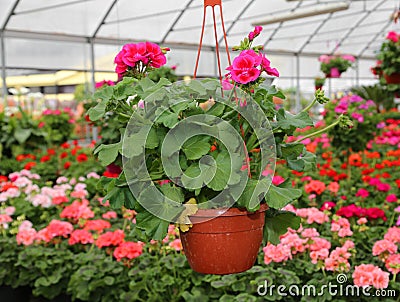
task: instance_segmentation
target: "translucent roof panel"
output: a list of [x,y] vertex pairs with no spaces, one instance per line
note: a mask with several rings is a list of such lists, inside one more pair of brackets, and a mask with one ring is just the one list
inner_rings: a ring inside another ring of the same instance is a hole
[[94,1],[90,0],[81,1],[61,0],[52,1],[46,0],[23,0],[20,1],[11,18],[7,28],[21,31],[25,30],[41,32],[47,32],[63,34],[90,36],[100,24],[103,16],[106,12],[110,4],[111,0],[98,0]]
[[64,42],[56,42],[25,39],[6,38],[5,41],[5,52],[7,65],[11,67],[26,68],[49,69],[59,70],[62,69],[75,69],[80,70],[85,69],[85,66],[89,66],[90,58],[89,48],[88,45],[76,43]]

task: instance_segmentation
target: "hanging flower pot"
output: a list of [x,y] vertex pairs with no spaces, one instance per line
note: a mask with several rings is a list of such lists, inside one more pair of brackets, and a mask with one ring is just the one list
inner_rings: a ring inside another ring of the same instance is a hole
[[329,78],[340,78],[341,74],[341,73],[338,68],[334,67],[330,69],[330,73],[329,74],[328,73],[326,77]]
[[385,78],[387,84],[400,84],[400,73],[394,73],[390,75],[384,74],[384,78]]
[[259,210],[255,212],[250,212],[236,208],[229,209],[222,215],[215,217],[222,211],[218,209],[200,210],[195,214],[189,217],[194,226],[187,232],[181,232],[180,234],[185,254],[192,269],[199,273],[208,274],[216,274],[220,275],[237,273],[245,271],[251,268],[254,264],[262,241],[265,213],[268,208],[267,204],[262,204]]
[[323,85],[315,85],[315,90],[318,90],[323,88]]

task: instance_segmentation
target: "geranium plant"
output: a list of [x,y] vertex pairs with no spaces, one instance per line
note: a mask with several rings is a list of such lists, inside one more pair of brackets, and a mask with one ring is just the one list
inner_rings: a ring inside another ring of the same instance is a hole
[[360,151],[365,149],[367,144],[373,137],[377,130],[377,125],[379,121],[379,118],[376,114],[376,105],[374,101],[370,100],[365,100],[357,95],[346,95],[341,98],[333,101],[326,105],[324,113],[326,122],[329,123],[337,119],[340,114],[347,114],[351,117],[353,124],[353,129],[349,130],[343,130],[338,127],[333,127],[329,129],[328,133],[332,138],[332,144],[338,153],[351,150],[356,151]]
[[43,129],[47,134],[46,140],[49,145],[52,145],[65,142],[71,138],[75,125],[74,115],[71,108],[65,108],[61,110],[57,109],[55,110],[48,109],[44,110],[41,117],[39,121],[38,127]]
[[382,65],[381,67],[382,62],[379,60],[377,60],[376,63],[376,65],[370,68],[370,69],[372,73],[373,74],[379,77],[383,76],[382,75]]
[[390,75],[400,73],[400,34],[393,31],[388,33],[385,41],[381,45],[380,51],[377,56],[378,60],[381,61],[380,67],[384,75]]
[[321,62],[320,69],[326,76],[328,78],[338,78],[343,72],[347,71],[348,68],[352,67],[354,62],[355,62],[355,57],[351,55],[323,55],[319,57],[319,61]]
[[318,77],[317,76],[314,80],[315,89],[321,89],[325,83],[326,79],[324,78]]
[[[272,100],[274,96],[284,99],[284,95],[273,86],[269,87],[262,85],[264,72],[273,76],[280,75],[262,51],[262,46],[252,46],[254,38],[260,34],[262,28],[258,27],[234,49],[241,52],[229,68],[222,86],[216,78],[172,85],[167,79],[161,79],[157,84],[146,77],[146,66],[158,67],[166,62],[162,48],[150,43],[140,44],[148,46],[144,52],[139,46],[125,46],[116,58],[117,72],[122,80],[114,86],[103,89],[94,95],[100,102],[88,112],[91,120],[98,120],[110,111],[116,113],[126,126],[121,129],[121,140],[113,144],[100,146],[94,151],[105,166],[114,162],[120,153],[124,161],[124,170],[117,179],[102,178],[101,185],[107,193],[106,197],[114,207],[123,206],[135,209],[137,226],[152,238],[162,240],[167,233],[169,220],[181,224],[183,230],[188,229],[191,222],[187,218],[199,208],[232,206],[246,209],[251,212],[258,210],[262,202],[269,204],[264,235],[266,241],[277,242],[288,227],[297,228],[300,220],[292,213],[279,210],[301,195],[301,191],[293,188],[289,179],[278,186],[271,185],[274,167],[273,158],[286,161],[289,167],[302,172],[315,166],[315,156],[307,151],[301,142],[286,143],[285,139],[297,129],[314,125],[307,111],[317,102],[324,103],[328,100],[320,90],[316,93],[315,98],[305,110],[293,116],[283,109],[276,109]],[[335,123],[347,124],[346,118],[341,116]],[[224,198],[217,197],[224,193]],[[266,160],[263,151],[268,155]]]

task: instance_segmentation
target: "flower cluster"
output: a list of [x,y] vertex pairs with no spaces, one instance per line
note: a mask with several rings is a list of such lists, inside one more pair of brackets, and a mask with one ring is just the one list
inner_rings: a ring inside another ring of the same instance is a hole
[[234,46],[232,50],[241,51],[239,55],[233,60],[232,65],[226,69],[230,72],[225,75],[225,82],[232,83],[239,86],[245,91],[249,92],[265,80],[259,76],[264,72],[269,75],[279,77],[279,73],[276,68],[272,68],[270,62],[262,51],[262,46],[257,46],[253,47],[252,43],[257,36],[261,33],[263,27],[257,26],[253,31],[249,33],[248,38],[246,38],[241,42],[240,46]]
[[365,149],[368,142],[370,140],[375,136],[376,128],[379,121],[376,115],[377,107],[374,101],[370,100],[366,100],[357,95],[348,94],[337,100],[334,100],[325,106],[324,112],[322,114],[325,120],[328,124],[337,119],[339,115],[346,114],[351,117],[352,126],[350,130],[345,130],[335,127],[328,130],[328,135],[333,138],[332,144],[339,151],[345,150],[350,148],[354,151],[360,151]]
[[149,42],[142,42],[136,44],[132,43],[124,45],[122,49],[115,58],[114,63],[117,65],[115,70],[118,75],[119,79],[125,76],[130,76],[135,77],[139,79],[144,76],[145,73],[150,71],[154,68],[158,68],[166,64],[166,59],[165,55],[170,48],[162,48],[156,44]]
[[352,275],[355,285],[362,287],[368,286],[372,286],[378,289],[387,288],[389,281],[389,273],[383,271],[378,267],[372,264],[362,264],[355,267],[354,273]]
[[95,87],[96,89],[100,88],[104,86],[114,86],[115,84],[115,82],[110,80],[103,80],[99,82],[97,82],[95,83]]

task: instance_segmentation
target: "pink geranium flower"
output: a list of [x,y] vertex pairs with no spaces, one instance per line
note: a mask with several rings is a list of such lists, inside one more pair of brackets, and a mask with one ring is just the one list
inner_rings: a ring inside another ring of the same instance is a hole
[[74,245],[79,243],[82,244],[90,244],[94,242],[93,236],[89,231],[80,229],[81,230],[74,230],[71,234],[68,243],[70,245]]
[[363,264],[356,266],[352,276],[354,283],[357,286],[363,287],[368,286],[372,286],[379,289],[383,288],[387,288],[389,281],[389,273],[383,271],[378,267],[372,264]]
[[396,274],[397,275],[400,271],[400,254],[392,254],[394,255],[389,255],[385,262],[385,266],[389,272],[390,271],[392,274]]
[[37,234],[36,230],[32,228],[29,228],[25,229],[21,229],[16,236],[17,243],[20,245],[22,244],[27,246],[33,244],[36,238]]
[[176,239],[171,242],[169,244],[170,247],[177,251],[181,251],[183,248],[182,244],[180,239]]
[[388,240],[396,244],[399,243],[400,243],[400,228],[398,227],[390,227],[384,237],[384,239]]
[[372,249],[372,254],[375,256],[380,256],[381,259],[386,259],[389,254],[393,254],[397,252],[397,245],[393,243],[393,242],[386,239],[376,241]]
[[386,39],[390,40],[395,43],[398,42],[399,38],[399,34],[398,36],[397,33],[393,31],[390,31],[387,36]]
[[142,254],[143,250],[143,246],[141,243],[131,242],[123,242],[115,249],[113,254],[117,261],[121,261],[124,257],[125,258],[130,260],[138,257]]
[[235,58],[232,65],[227,68],[230,72],[232,79],[236,82],[242,84],[246,84],[250,82],[255,81],[260,75],[261,71],[255,67],[258,60],[253,56],[249,54],[242,54]]

